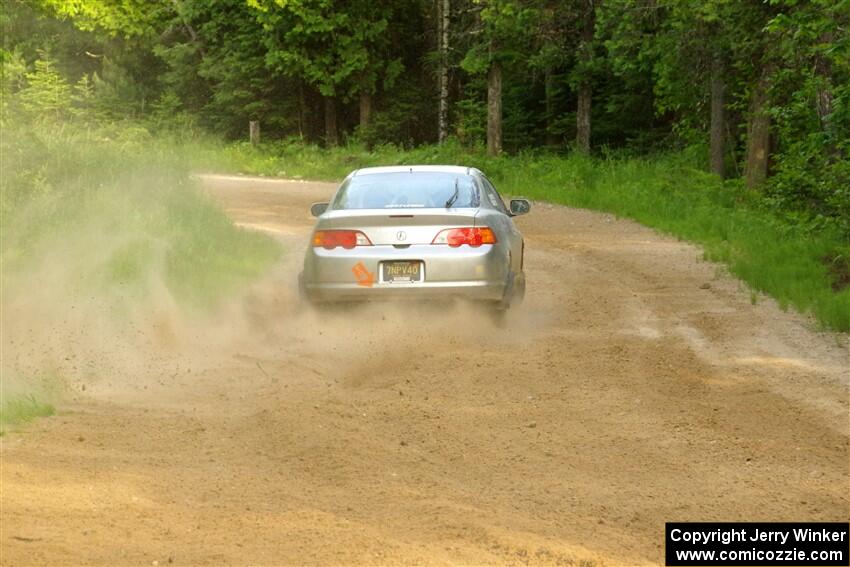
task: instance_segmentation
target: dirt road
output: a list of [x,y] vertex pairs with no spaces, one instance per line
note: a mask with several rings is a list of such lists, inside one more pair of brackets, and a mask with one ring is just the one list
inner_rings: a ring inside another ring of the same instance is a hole
[[2,561],[3,565],[349,564],[522,564],[631,565],[662,563],[664,521],[848,520],[848,338],[818,333],[801,316],[782,312],[767,300],[752,304],[749,293],[712,264],[701,262],[698,249],[609,215],[539,204],[519,222],[527,241],[528,296],[522,310],[502,330],[465,305],[440,313],[395,306],[321,315],[297,310],[293,284],[310,226],[309,203],[329,197],[331,184],[215,177],[204,182],[238,223],[275,234],[288,248],[282,268],[224,316],[197,327],[162,321],[150,352],[121,371],[79,384],[58,415],[2,438]]

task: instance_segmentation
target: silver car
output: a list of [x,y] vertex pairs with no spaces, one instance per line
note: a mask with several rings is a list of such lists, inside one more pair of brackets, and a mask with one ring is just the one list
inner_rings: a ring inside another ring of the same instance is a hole
[[310,210],[318,218],[306,253],[303,272],[299,275],[299,286],[303,297],[313,303],[401,298],[424,299],[439,297],[458,297],[488,303],[502,311],[522,298],[526,287],[523,266],[524,240],[511,217],[529,212],[531,203],[525,199],[512,199],[507,208],[491,182],[478,169],[458,166],[396,166],[368,168],[353,171],[341,184],[330,203],[315,203]]

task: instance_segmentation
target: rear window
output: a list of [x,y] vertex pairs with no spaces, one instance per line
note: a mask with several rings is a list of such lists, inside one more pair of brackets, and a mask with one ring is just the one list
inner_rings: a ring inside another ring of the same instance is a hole
[[478,206],[478,189],[470,175],[433,172],[397,172],[368,174],[349,178],[340,188],[333,202],[333,209],[402,209],[425,208],[466,208]]

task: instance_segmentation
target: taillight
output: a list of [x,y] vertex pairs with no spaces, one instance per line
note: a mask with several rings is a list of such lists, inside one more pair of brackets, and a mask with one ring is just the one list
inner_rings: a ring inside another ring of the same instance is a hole
[[328,230],[324,231],[316,231],[313,236],[313,247],[322,247],[329,250],[340,246],[346,249],[352,249],[357,246],[372,246],[371,242],[365,234],[359,231],[349,230]]
[[466,228],[456,228],[443,230],[433,239],[432,244],[447,244],[451,247],[458,247],[464,244],[467,244],[472,247],[477,247],[483,244],[495,244],[497,241],[495,234],[491,228],[487,227],[470,227]]

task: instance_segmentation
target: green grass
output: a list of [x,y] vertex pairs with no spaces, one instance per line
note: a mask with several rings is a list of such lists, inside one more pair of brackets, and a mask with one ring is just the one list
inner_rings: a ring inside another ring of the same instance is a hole
[[237,228],[214,202],[199,190],[190,174],[192,144],[153,138],[146,131],[124,128],[89,130],[67,127],[13,130],[3,135],[3,167],[0,176],[0,220],[3,226],[3,281],[9,294],[26,287],[29,278],[45,263],[55,264],[60,280],[51,282],[59,291],[122,300],[141,305],[163,286],[180,307],[205,309],[231,296],[237,289],[259,277],[282,253],[277,243],[265,235]]
[[0,405],[0,434],[5,433],[9,425],[19,425],[30,421],[38,417],[44,417],[54,415],[55,409],[52,405],[39,400],[34,395],[30,395],[4,400]]
[[614,213],[702,246],[706,259],[724,263],[733,274],[749,284],[753,292],[762,292],[774,297],[782,308],[792,307],[813,315],[823,329],[850,331],[850,288],[841,288],[834,266],[843,266],[841,273],[850,267],[850,240],[837,227],[806,222],[766,209],[758,195],[733,182],[724,183],[693,165],[697,160],[685,153],[658,156],[602,159],[570,155],[521,154],[517,156],[489,157],[479,150],[466,150],[455,143],[405,150],[386,145],[371,152],[357,145],[329,150],[293,143],[278,142],[255,147],[247,144],[215,145],[195,155],[195,166],[254,174],[339,181],[354,168],[376,165],[425,163],[465,164],[482,169],[504,194],[520,195],[566,205]]

